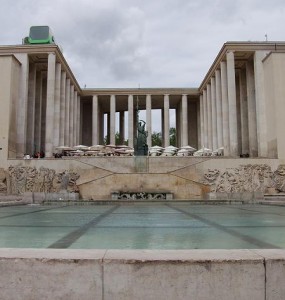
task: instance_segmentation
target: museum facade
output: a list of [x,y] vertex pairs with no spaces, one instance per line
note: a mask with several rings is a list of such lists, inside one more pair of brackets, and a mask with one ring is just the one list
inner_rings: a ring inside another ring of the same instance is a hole
[[[283,167],[279,168],[285,161],[284,117],[285,107],[285,42],[227,42],[223,46],[199,87],[189,88],[88,89],[80,87],[58,45],[24,45],[0,47],[0,158],[1,168],[6,169],[11,165],[31,166],[37,170],[41,167],[47,167],[60,172],[67,169],[81,173],[77,182],[81,195],[94,199],[107,199],[114,190],[140,189],[157,190],[171,190],[175,198],[186,199],[190,197],[199,199],[212,190],[211,184],[219,177],[212,178],[218,171],[207,173],[207,169],[219,170],[220,178],[217,182],[215,190],[234,192],[235,188],[229,179],[225,187],[225,176],[230,176],[227,168],[240,168],[241,172],[263,172],[264,178],[270,177],[269,167],[283,175]],[[121,142],[127,139],[130,147],[134,146],[137,129],[137,110],[146,110],[146,128],[148,132],[147,145],[152,146],[151,141],[153,110],[160,110],[163,147],[167,147],[170,143],[169,131],[170,125],[170,110],[176,114],[176,146],[181,147],[190,145],[196,148],[206,147],[214,150],[220,148],[224,148],[224,158],[196,158],[192,157],[160,158],[148,158],[143,162],[135,158],[125,158],[107,157],[52,160],[56,148],[63,145],[72,147],[79,144],[90,145],[103,144],[105,133],[110,144],[115,144],[117,131]],[[45,152],[45,160],[23,161],[25,153],[32,154],[39,151]],[[253,192],[258,189],[255,182],[249,190]],[[246,163],[255,167],[239,167]],[[260,184],[264,193],[264,182]],[[239,188],[244,189],[242,182]],[[205,177],[210,184],[204,182]],[[262,163],[262,167],[255,166]],[[240,157],[247,158],[235,160]],[[271,182],[267,188],[271,188]]]
[[[170,109],[175,110],[177,138],[176,143],[178,147],[189,145],[198,148],[203,146],[214,150],[224,146],[224,156],[236,157],[246,153],[250,157],[282,157],[284,151],[282,135],[284,103],[284,58],[285,42],[229,42],[224,44],[201,84],[199,88],[191,88],[85,89],[80,87],[62,53],[57,45],[34,45],[4,46],[0,47],[1,120],[2,136],[6,138],[1,150],[6,153],[3,158],[23,157],[24,154],[43,150],[47,157],[51,157],[56,147],[63,145],[72,146],[79,144],[95,145],[104,143],[104,132],[107,132],[109,143],[115,145],[115,135],[118,130],[122,141],[126,140],[125,133],[126,131],[129,145],[133,148],[136,132],[136,109],[146,110],[146,125],[148,133],[152,133],[152,110],[160,110],[163,147],[169,146]],[[148,134],[148,145],[151,146],[151,134]],[[119,118],[119,128],[116,129],[116,117]],[[104,114],[108,120],[104,123]]]

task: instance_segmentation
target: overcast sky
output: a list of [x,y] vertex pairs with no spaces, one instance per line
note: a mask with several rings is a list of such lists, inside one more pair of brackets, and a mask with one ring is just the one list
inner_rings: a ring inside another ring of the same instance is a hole
[[[1,22],[0,45],[13,45],[21,43],[23,37],[28,35],[29,27],[33,25],[48,25],[52,28],[56,41],[62,48],[65,57],[81,87],[94,88],[179,87],[198,87],[203,79],[222,46],[227,41],[265,41],[267,35],[269,41],[285,41],[285,0],[195,0],[48,0],[0,0],[0,18]],[[160,121],[160,113],[153,111],[153,130],[161,132]],[[171,126],[175,126],[175,115],[171,111],[170,116]],[[145,112],[140,112],[140,118],[145,120]]]
[[0,45],[12,45],[21,43],[22,38],[28,35],[30,25],[49,25],[53,30],[57,43],[63,48],[63,52],[81,87],[85,85],[90,88],[123,87],[135,88],[139,87],[198,87],[224,42],[229,41],[264,41],[266,33],[269,40],[285,40],[285,0],[272,0],[268,1],[260,0],[199,0],[73,0],[0,0],[1,7],[0,12],[1,27],[0,40]]

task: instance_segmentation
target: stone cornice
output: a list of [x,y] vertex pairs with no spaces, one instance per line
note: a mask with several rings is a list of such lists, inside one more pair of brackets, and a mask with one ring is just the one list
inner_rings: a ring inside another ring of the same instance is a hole
[[82,89],[82,96],[101,95],[108,95],[112,94],[119,95],[148,95],[146,94],[155,95],[162,95],[166,94],[173,95],[177,95],[186,94],[190,96],[197,96],[199,92],[197,88],[105,88],[107,89],[93,88],[95,89],[89,88],[91,89]]
[[250,52],[254,53],[255,51],[262,50],[276,52],[285,50],[285,42],[281,41],[259,42],[251,42],[229,41],[224,44],[215,59],[203,80],[199,88],[199,92],[202,93],[203,90],[214,74],[216,69],[219,69],[219,63],[225,59],[225,56],[228,51],[241,52]]
[[0,55],[10,54],[25,53],[32,55],[41,54],[47,54],[53,52],[57,55],[56,56],[57,62],[60,62],[62,66],[62,70],[63,70],[69,75],[66,77],[69,77],[76,90],[81,94],[81,88],[78,83],[66,60],[63,55],[58,45],[54,44],[47,44],[41,45],[43,44],[39,45],[26,45],[4,46],[0,46]]

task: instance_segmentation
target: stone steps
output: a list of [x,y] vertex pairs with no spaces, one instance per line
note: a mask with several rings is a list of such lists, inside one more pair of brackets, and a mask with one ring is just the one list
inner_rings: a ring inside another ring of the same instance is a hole
[[267,204],[272,205],[285,206],[285,193],[280,193],[278,194],[265,194],[264,196],[264,200],[258,202],[261,204]]

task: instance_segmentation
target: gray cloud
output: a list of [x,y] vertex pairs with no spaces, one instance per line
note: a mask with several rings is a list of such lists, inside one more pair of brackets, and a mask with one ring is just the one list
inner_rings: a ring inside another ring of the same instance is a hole
[[203,1],[185,0],[81,0],[58,0],[54,2],[39,0],[14,0],[11,8],[11,0],[2,0],[0,15],[3,30],[0,37],[0,44],[18,44],[28,32],[30,26],[46,24],[52,26],[57,42],[62,46],[66,58],[81,85],[86,84],[90,87],[136,87],[140,83],[141,87],[186,86],[194,87],[199,85],[224,42],[231,40],[264,40],[267,33],[270,40],[285,40],[285,34],[283,28],[285,3],[281,0],[273,0],[269,2],[254,0],[207,0]]

